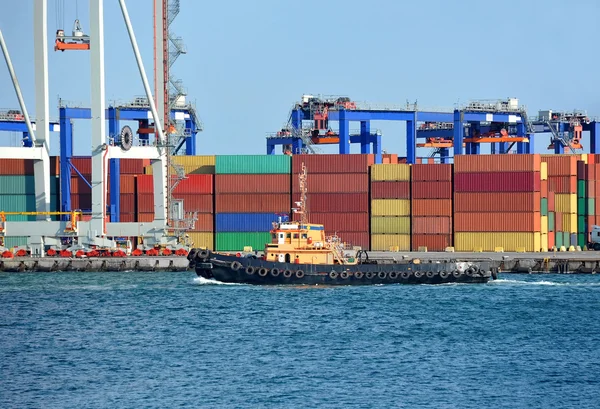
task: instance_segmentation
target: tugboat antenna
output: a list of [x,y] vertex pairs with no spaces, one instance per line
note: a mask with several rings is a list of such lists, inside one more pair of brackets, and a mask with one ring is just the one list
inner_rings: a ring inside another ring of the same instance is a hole
[[300,208],[296,213],[300,213],[301,217],[300,221],[302,226],[308,223],[307,198],[307,169],[304,163],[302,163],[302,169],[299,175],[300,199]]

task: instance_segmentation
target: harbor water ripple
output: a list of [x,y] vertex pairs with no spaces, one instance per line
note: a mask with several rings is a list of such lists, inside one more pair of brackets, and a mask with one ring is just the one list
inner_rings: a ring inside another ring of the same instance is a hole
[[600,275],[501,275],[497,281],[482,285],[331,287],[262,287],[220,284],[197,278],[191,273],[52,273],[0,274],[0,408],[164,408],[181,407],[214,408],[416,408],[600,408]]

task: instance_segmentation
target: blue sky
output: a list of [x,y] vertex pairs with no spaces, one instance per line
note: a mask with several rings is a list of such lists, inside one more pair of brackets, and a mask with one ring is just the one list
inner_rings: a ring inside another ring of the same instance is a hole
[[[190,100],[195,100],[206,130],[198,135],[199,154],[261,154],[265,152],[265,134],[281,128],[292,105],[302,94],[345,95],[357,101],[400,104],[417,100],[420,106],[447,107],[473,99],[502,99],[516,96],[533,116],[541,109],[567,110],[584,109],[591,115],[600,115],[598,70],[600,29],[597,23],[600,7],[598,0],[460,1],[422,0],[418,2],[337,0],[292,2],[272,0],[248,2],[181,0],[181,11],[172,25],[173,31],[184,39],[189,54],[179,57],[171,71],[186,84]],[[107,100],[128,100],[144,93],[117,0],[105,0],[105,53]],[[30,112],[34,113],[33,64],[33,1],[4,1],[0,9],[0,21]],[[51,115],[57,116],[57,97],[89,105],[89,54],[85,52],[55,53],[52,49],[49,53]],[[152,0],[128,0],[127,4],[148,73],[152,71]],[[371,125],[383,132],[383,148],[390,152],[405,153],[403,123],[376,122]],[[0,68],[0,109],[19,106],[3,61]],[[89,126],[80,120],[76,125],[76,154],[84,155],[89,144]],[[65,0],[65,29],[70,32],[75,16],[75,0]],[[55,0],[48,0],[48,29],[50,42],[56,30]],[[87,0],[78,0],[79,16],[85,31],[89,30]],[[547,137],[539,135],[535,150],[542,152],[547,144]],[[57,152],[57,140],[53,137],[53,151]],[[324,151],[335,152],[333,146]]]

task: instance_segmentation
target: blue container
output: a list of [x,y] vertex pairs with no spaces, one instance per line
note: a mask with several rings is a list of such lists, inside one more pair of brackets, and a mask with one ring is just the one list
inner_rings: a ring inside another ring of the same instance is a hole
[[269,232],[272,228],[272,223],[278,220],[278,215],[271,213],[221,213],[216,214],[215,227],[215,232]]
[[578,244],[578,238],[577,233],[574,233],[570,235],[570,245],[575,246],[579,245]]

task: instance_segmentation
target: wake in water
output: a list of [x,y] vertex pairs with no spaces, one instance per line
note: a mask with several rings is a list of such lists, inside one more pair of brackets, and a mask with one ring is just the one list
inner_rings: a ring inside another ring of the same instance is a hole
[[236,283],[226,283],[218,281],[214,279],[207,279],[203,277],[198,277],[194,278],[193,283],[197,285],[226,285],[235,286],[242,285],[244,284]]
[[575,283],[571,282],[559,282],[543,280],[539,281],[530,281],[511,279],[497,279],[488,283],[490,284],[499,285],[503,285],[507,284],[512,285],[519,285],[542,286],[562,286],[585,287],[591,287],[600,286],[600,282],[585,282],[583,283],[579,282]]

